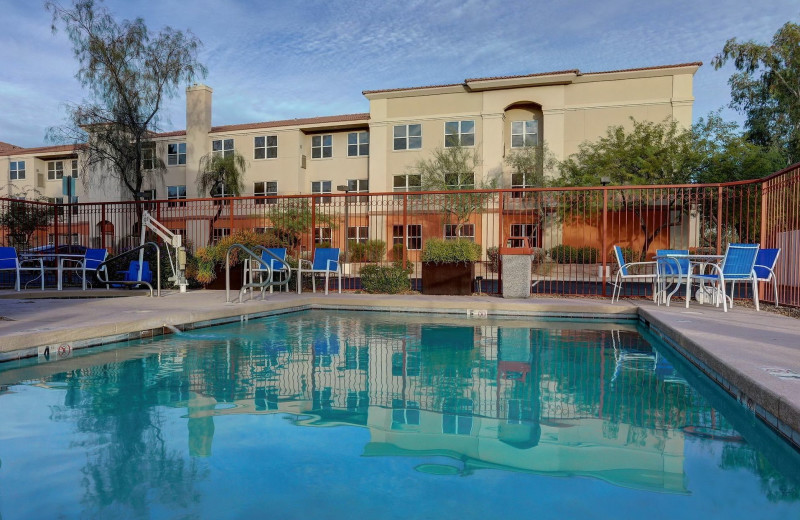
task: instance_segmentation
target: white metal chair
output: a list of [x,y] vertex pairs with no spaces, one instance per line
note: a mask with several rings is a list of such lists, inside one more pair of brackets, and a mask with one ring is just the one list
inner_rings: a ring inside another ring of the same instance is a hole
[[778,286],[775,271],[777,261],[781,251],[778,247],[775,249],[759,249],[756,259],[754,269],[756,278],[759,282],[772,283],[774,291],[775,306],[779,306]]
[[651,269],[655,270],[657,266],[655,261],[637,262],[625,262],[621,246],[614,246],[615,255],[618,265],[618,269],[613,283],[614,287],[612,295],[612,304],[616,298],[617,302],[620,296],[623,282],[630,280],[643,280],[648,279],[653,281],[653,288],[654,300],[657,296],[656,284],[657,276],[657,272],[641,273],[633,273],[630,267],[639,266],[646,266]]
[[341,293],[342,285],[341,278],[340,253],[339,248],[315,248],[312,261],[300,259],[298,267],[297,291],[300,295],[302,287],[302,276],[303,272],[311,273],[312,277],[312,287],[314,292],[316,291],[315,278],[315,274],[324,274],[325,280],[325,294],[328,294],[329,278],[332,274],[338,276],[338,292]]
[[[15,275],[15,291],[19,292],[21,283],[21,273],[27,271],[38,271],[39,275],[38,277],[41,281],[41,290],[44,290],[44,270],[42,258],[28,259],[20,260],[15,247],[0,247],[0,271],[4,270],[9,271],[14,271]],[[35,267],[25,267],[26,263],[39,264]],[[37,280],[34,278],[26,283],[26,285],[32,281]]]
[[[272,283],[277,273],[284,277],[288,275],[288,269],[284,263],[286,260],[287,252],[287,248],[264,248],[261,255],[262,261],[266,263],[269,267],[268,269],[258,262],[254,261],[251,262],[251,282],[253,275],[258,274],[261,276],[266,272],[270,277],[269,292],[273,292]],[[288,292],[288,283],[283,283],[284,286]],[[262,286],[262,294],[266,288]],[[285,278],[280,279],[285,281]]]
[[[83,259],[62,258],[61,261],[62,272],[73,271],[82,279],[82,289],[86,291],[87,283],[87,276],[90,276],[97,271],[101,263],[106,259],[107,253],[107,249],[87,249]],[[104,265],[101,269],[105,273],[106,269]]]
[[[754,269],[756,258],[759,248],[759,244],[729,244],[720,265],[714,264],[690,262],[690,268],[687,276],[686,305],[688,309],[691,292],[691,281],[696,280],[701,283],[714,282],[722,295],[716,302],[716,306],[722,300],[724,312],[727,312],[728,302],[733,306],[733,286],[729,297],[726,291],[726,285],[729,281],[733,284],[742,281],[750,281],[752,285],[753,299],[756,310],[760,310],[758,298],[758,283]],[[693,268],[698,265],[709,265],[712,272],[708,274],[692,274]]]
[[[657,257],[657,291],[656,300],[659,305],[663,301],[669,307],[671,298],[680,289],[680,285],[685,282],[689,268],[689,250],[678,250],[660,249],[656,251]],[[677,285],[671,292],[667,293],[667,287],[673,283]]]

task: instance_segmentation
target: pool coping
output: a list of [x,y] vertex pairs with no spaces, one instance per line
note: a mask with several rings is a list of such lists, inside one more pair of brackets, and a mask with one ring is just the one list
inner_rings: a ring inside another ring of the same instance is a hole
[[[736,307],[735,314],[723,315],[722,310],[706,306],[700,311],[684,311],[678,307],[655,306],[650,302],[637,301],[612,304],[604,300],[548,298],[515,300],[481,296],[465,297],[441,297],[340,294],[274,294],[263,300],[249,300],[242,304],[224,304],[224,292],[202,290],[203,303],[175,293],[167,305],[165,299],[153,300],[146,297],[123,298],[127,303],[119,304],[107,299],[97,313],[108,312],[112,318],[96,325],[55,318],[55,326],[32,331],[0,321],[0,362],[27,357],[39,357],[43,362],[70,357],[73,350],[150,337],[186,330],[312,309],[385,311],[441,314],[479,318],[505,316],[520,318],[565,318],[589,320],[637,320],[647,327],[794,446],[800,450],[800,379],[783,381],[763,369],[781,358],[788,370],[800,374],[800,332],[797,320],[761,312],[753,326],[757,335],[760,327],[772,330],[779,328],[788,332],[783,339],[786,345],[771,345],[784,356],[768,356],[770,345],[769,338],[756,349],[752,347],[753,338],[738,338],[725,332],[731,321],[742,322],[745,314],[748,318],[756,316],[755,311]],[[155,311],[155,316],[140,316],[141,308],[155,302],[165,308]],[[124,310],[118,320],[110,305]],[[707,331],[708,327],[718,329],[710,342]],[[726,344],[722,347],[716,344],[721,336]],[[30,304],[32,300],[15,300]],[[699,325],[690,328],[686,322]],[[1,317],[4,303],[0,303]]]

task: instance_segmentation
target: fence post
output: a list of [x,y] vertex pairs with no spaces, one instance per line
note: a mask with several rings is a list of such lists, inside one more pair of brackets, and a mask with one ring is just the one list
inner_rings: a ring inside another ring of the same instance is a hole
[[[316,217],[317,197],[312,194],[311,197],[311,253],[312,261],[316,245]],[[298,283],[300,282],[298,279]]]
[[601,238],[601,245],[602,265],[601,263],[602,276],[601,283],[602,287],[601,292],[602,296],[607,296],[607,278],[606,274],[607,266],[607,217],[608,195],[608,188],[604,186],[603,189],[602,225]]
[[716,254],[721,254],[723,229],[723,197],[724,191],[722,185],[718,186],[718,191],[717,195],[718,199],[717,216],[717,231],[716,250]]
[[54,250],[57,254],[60,243],[59,240],[59,222],[58,215],[59,217],[59,212],[62,208],[60,204],[53,203],[53,208],[54,218],[53,222],[54,228]]
[[504,234],[504,220],[503,216],[504,212],[504,192],[499,193],[498,209],[499,213],[498,218],[499,225],[498,236],[499,237],[497,253],[497,292],[502,295],[502,274],[503,268],[502,263],[502,257],[500,253],[501,248],[506,247],[502,245],[505,239]]
[[106,249],[106,204],[101,202],[101,215],[100,234],[101,238],[100,243],[102,249]]
[[402,228],[402,263],[402,268],[405,269],[407,265],[407,221],[408,199],[408,195],[406,192],[403,196],[403,205]]

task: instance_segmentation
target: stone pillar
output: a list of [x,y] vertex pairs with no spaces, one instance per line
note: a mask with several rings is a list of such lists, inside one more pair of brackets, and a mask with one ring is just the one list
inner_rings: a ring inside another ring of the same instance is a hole
[[501,247],[499,252],[501,257],[502,275],[502,296],[505,298],[530,298],[532,266],[531,268],[531,261],[532,249],[528,247],[512,248],[508,247]]

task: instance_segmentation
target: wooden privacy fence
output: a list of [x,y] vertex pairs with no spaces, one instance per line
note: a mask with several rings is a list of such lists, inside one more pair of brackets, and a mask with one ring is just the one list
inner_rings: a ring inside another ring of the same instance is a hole
[[[760,243],[762,247],[780,247],[782,251],[777,268],[780,304],[800,307],[800,163],[760,180],[708,185],[614,186],[583,188],[543,188],[429,192],[341,193],[284,196],[186,199],[89,203],[62,205],[0,198],[0,243],[17,247],[20,251],[71,244],[104,248],[114,255],[139,244],[139,217],[144,209],[174,232],[182,234],[191,252],[242,230],[270,233],[289,246],[292,256],[309,255],[318,246],[338,247],[343,251],[344,289],[360,289],[359,270],[365,265],[405,261],[412,267],[412,283],[419,288],[421,252],[429,238],[468,239],[480,244],[483,256],[476,269],[475,292],[500,294],[502,281],[499,247],[533,247],[531,291],[538,294],[609,296],[616,264],[611,252],[613,245],[623,246],[627,261],[652,259],[657,249],[688,249],[693,252],[723,254],[727,243]],[[631,284],[629,295],[648,296],[649,284]],[[774,300],[772,291],[761,290],[763,301]]]

